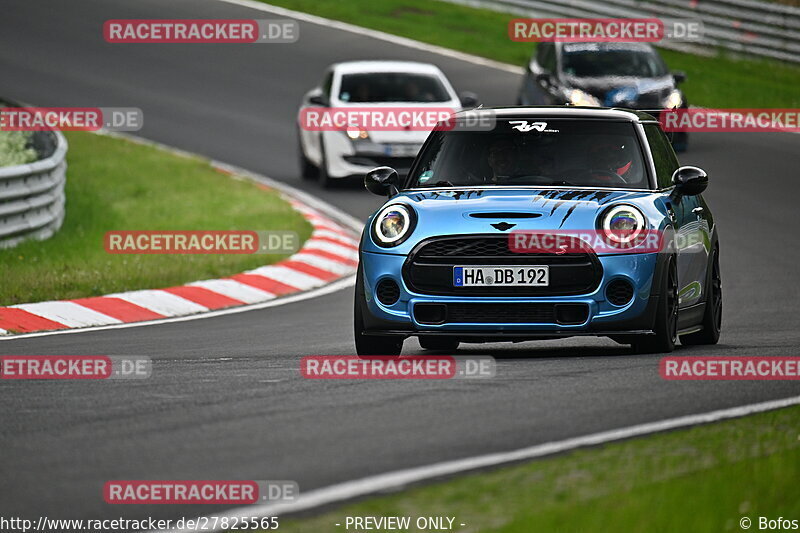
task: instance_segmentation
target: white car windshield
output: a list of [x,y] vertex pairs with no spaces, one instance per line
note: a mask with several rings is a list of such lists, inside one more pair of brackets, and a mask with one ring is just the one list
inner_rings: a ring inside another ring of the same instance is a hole
[[383,73],[370,73],[348,74],[342,76],[339,93],[339,100],[351,103],[408,102],[421,102],[426,103],[445,102],[450,100],[450,96],[440,80],[436,76],[407,73],[397,73],[385,72]]

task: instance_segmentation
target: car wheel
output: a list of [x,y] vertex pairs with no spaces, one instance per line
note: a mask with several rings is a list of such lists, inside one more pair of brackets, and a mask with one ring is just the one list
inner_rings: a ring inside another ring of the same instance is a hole
[[421,336],[418,338],[420,346],[424,349],[435,351],[455,351],[458,349],[459,343],[458,339],[449,337],[431,336]]
[[330,188],[333,182],[330,177],[328,173],[328,168],[327,159],[324,147],[324,143],[321,135],[320,140],[321,163],[317,173],[319,185],[323,188]]
[[298,132],[297,146],[299,167],[300,169],[300,174],[303,179],[311,179],[317,177],[319,169],[306,157],[300,138],[300,133]]
[[655,335],[648,335],[637,338],[633,343],[633,350],[637,353],[668,353],[674,350],[677,339],[678,307],[678,290],[677,269],[674,259],[670,258],[662,279],[661,295],[659,299],[656,316]]
[[709,275],[707,283],[709,290],[707,297],[706,306],[702,323],[702,330],[698,332],[680,336],[681,343],[687,345],[708,345],[717,344],[720,336],[722,321],[722,292],[721,273],[719,263],[719,248],[717,245],[712,252],[712,258],[709,267]]
[[356,286],[354,301],[354,337],[356,350],[356,354],[360,356],[396,356],[401,354],[404,339],[400,338],[387,336],[369,335],[365,334],[364,327],[362,305],[364,301],[364,292],[361,267],[358,268]]

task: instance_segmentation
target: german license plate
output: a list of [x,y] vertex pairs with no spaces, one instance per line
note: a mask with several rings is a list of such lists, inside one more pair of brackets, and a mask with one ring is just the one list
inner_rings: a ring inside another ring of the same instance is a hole
[[549,286],[549,266],[525,266],[515,265],[513,266],[455,266],[453,270],[453,285],[457,287],[464,286]]
[[417,144],[386,144],[384,147],[384,154],[390,157],[415,157],[420,149],[421,145]]

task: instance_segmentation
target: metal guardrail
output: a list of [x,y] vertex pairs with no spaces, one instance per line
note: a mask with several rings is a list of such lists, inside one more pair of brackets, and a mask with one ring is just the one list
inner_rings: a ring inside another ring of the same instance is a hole
[[620,18],[642,18],[655,17],[667,19],[695,19],[703,22],[704,36],[699,42],[685,43],[665,41],[658,43],[659,46],[711,56],[714,48],[721,48],[738,53],[771,58],[800,64],[800,8],[762,1],[744,0],[445,0],[452,3],[480,7],[527,17]]
[[65,194],[67,141],[60,132],[41,131],[34,133],[33,142],[37,152],[46,157],[33,163],[4,167],[0,167],[0,248],[10,248],[27,239],[43,240],[49,238],[61,227],[65,214]]

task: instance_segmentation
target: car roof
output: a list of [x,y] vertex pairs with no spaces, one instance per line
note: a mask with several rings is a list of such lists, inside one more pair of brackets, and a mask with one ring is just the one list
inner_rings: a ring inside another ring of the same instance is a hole
[[367,73],[396,72],[409,73],[442,75],[441,70],[435,65],[428,63],[409,61],[400,61],[367,60],[363,61],[352,61],[336,63],[330,67],[340,74]]
[[651,115],[642,111],[618,108],[579,107],[575,106],[509,106],[505,107],[484,107],[459,112],[454,116],[469,116],[477,114],[484,114],[493,115],[497,117],[522,118],[528,117],[571,118],[603,119],[619,121],[642,122],[652,122],[657,120]]

